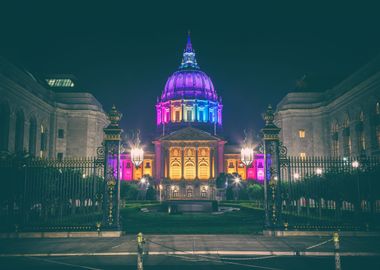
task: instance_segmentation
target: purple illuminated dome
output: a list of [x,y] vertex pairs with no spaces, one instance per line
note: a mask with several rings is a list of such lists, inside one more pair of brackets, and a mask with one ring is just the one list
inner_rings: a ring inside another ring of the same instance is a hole
[[192,70],[184,69],[175,72],[167,81],[163,92],[161,98],[162,101],[178,98],[200,99],[204,99],[216,101],[218,98],[211,80],[205,73],[199,70]]
[[189,34],[188,37],[186,47],[183,54],[183,58],[180,66],[178,71],[174,72],[174,73],[167,81],[163,92],[161,98],[162,101],[178,98],[200,99],[204,99],[216,101],[218,98],[212,82],[210,78],[202,71],[200,69],[198,65],[195,57],[195,53],[192,47],[190,36]]
[[210,78],[200,68],[197,62],[190,38],[190,35],[188,35],[186,47],[184,51],[182,61],[179,69],[170,76],[167,81],[163,92],[156,105],[157,119],[157,126],[162,129],[164,134],[164,126],[169,131],[179,128],[185,125],[192,125],[209,130],[212,129],[216,134],[216,130],[221,128],[222,124],[222,103],[216,92],[213,84]]

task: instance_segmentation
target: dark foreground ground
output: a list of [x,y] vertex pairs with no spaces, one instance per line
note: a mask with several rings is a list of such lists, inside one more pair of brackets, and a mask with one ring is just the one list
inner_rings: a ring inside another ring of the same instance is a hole
[[[146,248],[149,254],[144,256],[144,269],[177,269],[186,270],[194,269],[198,270],[207,269],[274,269],[291,270],[304,269],[308,270],[317,269],[335,269],[334,256],[334,247],[331,237],[267,237],[255,235],[145,235],[147,243]],[[106,269],[136,269],[136,253],[137,247],[135,236],[128,235],[118,238],[68,238],[46,239],[0,239],[0,269],[55,269],[89,269],[93,270]],[[341,237],[341,252],[342,270],[353,269],[380,269],[380,237]]]
[[[242,260],[229,260],[224,263],[217,259],[210,261],[192,256],[182,256],[178,257],[168,256],[147,256],[144,261],[144,269],[169,269],[192,270],[214,269],[219,270],[251,269],[294,270],[335,269],[334,261],[334,257],[258,257],[256,260],[251,257],[243,258],[239,256]],[[56,270],[67,269],[90,269],[94,270],[107,269],[136,269],[136,256],[81,256],[79,257],[42,257],[34,258],[30,257],[10,258],[0,258],[1,269],[5,270],[18,269],[38,269],[43,270],[52,269]],[[369,269],[380,269],[380,257],[342,257],[342,269],[346,270]]]

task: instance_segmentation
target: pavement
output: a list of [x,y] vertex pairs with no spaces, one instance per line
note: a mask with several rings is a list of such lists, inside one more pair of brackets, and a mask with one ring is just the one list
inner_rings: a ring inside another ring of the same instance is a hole
[[[233,255],[246,255],[265,256],[269,255],[294,256],[334,256],[334,244],[331,237],[271,237],[252,235],[144,235],[146,242],[145,248],[149,255],[178,254],[188,254]],[[137,245],[135,236],[128,235],[116,238],[67,238],[33,239],[0,239],[0,257],[9,256],[97,256],[117,256],[136,255]],[[344,256],[380,256],[380,237],[340,237],[340,253]]]
[[[218,270],[253,269],[282,270],[313,269],[334,269],[335,265],[334,250],[334,244],[330,237],[271,237],[252,235],[144,235],[146,242],[146,255],[144,255],[144,269],[170,269],[191,270],[214,269]],[[126,236],[115,238],[76,238],[0,239],[0,265],[3,270],[34,269],[44,270],[49,269],[88,269],[92,270],[119,269],[136,269],[137,245],[135,236]],[[340,239],[340,253],[342,265],[342,269],[348,270],[365,269],[380,269],[380,237],[344,237]]]

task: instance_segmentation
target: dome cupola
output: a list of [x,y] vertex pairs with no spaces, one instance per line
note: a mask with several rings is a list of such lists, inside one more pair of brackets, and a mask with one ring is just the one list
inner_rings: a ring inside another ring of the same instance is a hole
[[161,96],[158,100],[156,107],[157,117],[157,126],[160,128],[166,125],[168,131],[175,129],[184,125],[192,125],[200,127],[205,127],[212,126],[215,134],[217,128],[221,127],[222,123],[222,107],[221,100],[218,96],[211,80],[205,72],[201,71],[196,59],[196,55],[191,42],[190,34],[188,34],[186,46],[183,55],[181,63],[178,69],[168,78]]

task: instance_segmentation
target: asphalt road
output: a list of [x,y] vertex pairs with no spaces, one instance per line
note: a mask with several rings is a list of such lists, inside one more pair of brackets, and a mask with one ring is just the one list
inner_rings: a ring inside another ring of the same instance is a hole
[[[144,258],[144,269],[164,269],[197,270],[212,269],[219,270],[256,269],[279,270],[294,270],[335,269],[334,257],[255,257],[248,257],[244,258],[239,255],[240,260],[227,260],[223,261],[215,259],[208,259],[191,256],[182,256],[178,257],[166,256],[148,256]],[[52,269],[57,270],[80,269],[100,270],[113,269],[136,269],[136,256],[79,256],[75,257],[34,257],[0,258],[1,270],[37,269],[42,270]],[[369,269],[380,269],[380,257],[341,257],[342,269],[346,270]]]
[[[334,247],[331,237],[268,237],[253,235],[146,235],[148,255],[144,255],[144,269],[194,269],[198,270],[207,269],[266,269],[270,270],[305,269],[334,269]],[[94,270],[107,269],[136,269],[136,241],[134,236],[124,236],[119,238],[68,238],[46,239],[0,239],[0,269],[55,269],[90,269]],[[342,269],[380,269],[380,237],[342,237],[340,250],[342,265]]]

